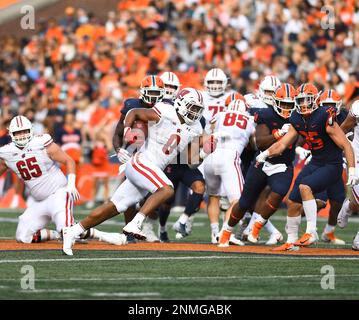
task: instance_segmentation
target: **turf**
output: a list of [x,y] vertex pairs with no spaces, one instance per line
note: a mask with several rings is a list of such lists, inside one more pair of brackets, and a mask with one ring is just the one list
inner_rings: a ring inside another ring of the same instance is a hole
[[[216,300],[239,299],[359,299],[359,278],[358,259],[304,257],[285,257],[222,253],[183,252],[77,251],[74,257],[63,256],[60,251],[2,251],[0,255],[0,299],[175,299],[210,299]],[[192,235],[185,240],[189,242],[209,242],[209,226],[205,215],[199,215],[195,220],[196,224]],[[0,237],[14,237],[18,212],[2,212],[0,216]],[[33,266],[35,273],[35,290],[21,290],[21,280],[24,275],[21,271],[24,265]],[[321,268],[328,265],[334,267],[335,277],[334,289],[323,290],[321,286],[322,277]],[[359,225],[354,219],[346,230],[338,230],[337,234],[348,242],[348,248]],[[122,217],[118,217],[113,220],[119,224],[103,225],[100,229],[108,231],[121,230]],[[284,233],[284,221],[282,211],[274,223]],[[326,221],[320,220],[318,230],[321,231]],[[80,212],[75,216],[79,219],[85,214]],[[174,233],[170,229],[170,237],[174,240]],[[171,217],[171,223],[175,220],[176,215]],[[328,247],[327,243],[318,246]],[[262,238],[266,238],[265,232]]]

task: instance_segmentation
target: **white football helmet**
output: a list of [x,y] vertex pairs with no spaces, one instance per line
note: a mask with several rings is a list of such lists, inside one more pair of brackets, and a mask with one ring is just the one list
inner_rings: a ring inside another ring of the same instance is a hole
[[242,114],[247,112],[247,108],[245,102],[243,100],[238,99],[231,101],[231,102],[228,106],[226,111],[229,112],[233,112],[242,113]]
[[276,89],[281,85],[281,81],[275,76],[265,76],[263,80],[260,82],[258,95],[261,100],[265,103],[269,105],[273,105],[273,98],[272,98]]
[[184,120],[187,124],[191,124],[199,120],[202,116],[204,109],[203,98],[201,93],[195,89],[191,88],[183,88],[178,94],[174,102],[174,105],[178,114],[181,115]]
[[177,95],[179,91],[180,87],[180,82],[176,74],[172,72],[164,72],[160,77],[162,80],[164,84],[165,90],[164,99],[173,100]]
[[207,73],[205,77],[204,84],[206,90],[209,94],[210,95],[214,97],[217,97],[225,93],[227,87],[228,79],[226,75],[221,69],[217,68],[214,68],[207,72]]
[[[11,121],[9,127],[8,126],[9,134],[10,136],[15,145],[19,147],[25,147],[30,141],[33,137],[34,135],[32,123],[24,116],[15,116]],[[15,133],[21,131],[28,131],[21,134],[15,134]]]

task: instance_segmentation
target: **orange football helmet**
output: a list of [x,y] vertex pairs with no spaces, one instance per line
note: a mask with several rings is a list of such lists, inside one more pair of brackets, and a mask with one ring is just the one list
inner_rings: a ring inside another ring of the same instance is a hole
[[318,94],[318,90],[313,84],[309,83],[303,83],[297,90],[297,95],[295,98],[295,106],[298,112],[299,113],[305,115],[309,114],[316,110],[318,107],[317,102]]
[[225,101],[225,107],[227,108],[232,101],[237,100],[243,100],[241,101],[245,102],[245,99],[243,95],[237,92],[234,92],[229,95],[228,96]]
[[336,90],[328,89],[330,90],[326,90],[322,93],[320,95],[317,101],[317,104],[320,106],[324,106],[335,107],[337,111],[337,115],[338,114],[340,113],[340,109],[342,105],[342,99],[338,92],[334,91]]
[[144,78],[141,82],[140,91],[140,97],[144,102],[148,104],[153,105],[162,100],[164,96],[165,92],[165,87],[163,82],[161,78],[157,76],[153,75],[149,75]]
[[297,92],[296,90],[291,84],[287,83],[282,83],[275,91],[273,97],[273,107],[277,114],[283,118],[286,119],[290,117],[295,108],[295,99]]

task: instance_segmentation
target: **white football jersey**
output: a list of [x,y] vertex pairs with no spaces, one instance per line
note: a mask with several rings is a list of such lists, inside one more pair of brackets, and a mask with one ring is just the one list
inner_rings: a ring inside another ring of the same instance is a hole
[[250,137],[255,131],[255,125],[253,117],[247,113],[243,113],[226,111],[218,113],[211,121],[214,126],[214,133],[220,133],[221,138],[218,138],[218,142],[216,151],[220,152],[221,149],[225,149],[232,150],[237,152],[241,155],[244,148],[248,145]]
[[226,92],[222,95],[218,97],[214,97],[210,95],[207,91],[202,91],[203,100],[204,104],[204,109],[203,116],[206,120],[206,124],[208,124],[211,120],[217,113],[222,112],[225,110],[225,104],[226,98],[234,91],[228,92]]
[[352,146],[354,150],[356,161],[356,167],[358,167],[359,165],[359,109],[356,105],[356,107],[351,107],[349,114],[356,119],[356,125],[354,128],[354,137],[352,142]]
[[160,117],[160,121],[157,123],[149,123],[148,128],[148,137],[146,141],[139,151],[145,158],[163,170],[176,156],[178,154],[182,152],[193,139],[200,136],[203,131],[202,127],[199,121],[189,125],[185,123],[181,124],[180,120],[175,109],[172,105],[161,102],[158,102],[153,108]]
[[244,96],[246,102],[250,108],[268,108],[268,105],[265,103],[255,94],[250,93],[245,95]]
[[18,177],[23,180],[25,184],[29,189],[31,196],[37,201],[42,201],[61,188],[67,186],[67,180],[65,176],[54,161],[48,157],[46,149],[53,141],[53,140],[49,134],[34,136],[25,148],[21,149],[19,148],[12,142],[0,148],[0,158],[4,160],[8,168],[15,172]]

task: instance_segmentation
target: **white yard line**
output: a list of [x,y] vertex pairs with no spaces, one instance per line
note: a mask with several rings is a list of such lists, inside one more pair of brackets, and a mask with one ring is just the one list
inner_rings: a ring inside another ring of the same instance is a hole
[[18,290],[18,292],[23,293],[70,293],[83,291],[80,289],[36,289],[32,290],[31,289],[27,290]]
[[96,297],[158,297],[162,295],[158,292],[95,292],[89,295]]

